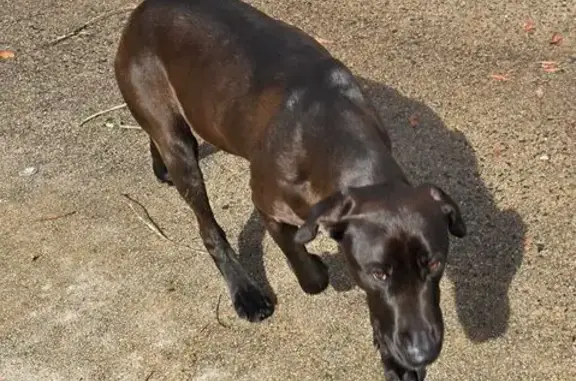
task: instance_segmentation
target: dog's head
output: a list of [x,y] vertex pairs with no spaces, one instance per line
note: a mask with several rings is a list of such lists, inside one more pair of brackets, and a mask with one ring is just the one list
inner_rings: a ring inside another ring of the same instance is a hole
[[449,245],[448,233],[461,238],[466,234],[466,227],[457,204],[437,186],[425,185],[414,188],[406,186],[375,185],[338,192],[315,205],[305,223],[296,233],[296,242],[305,243],[312,241],[321,225],[337,241],[345,255],[357,284],[366,292],[376,343],[385,358],[391,356],[399,363],[409,369],[417,369],[433,362],[438,356],[442,347],[444,327],[440,303],[440,292],[439,283],[445,267]]

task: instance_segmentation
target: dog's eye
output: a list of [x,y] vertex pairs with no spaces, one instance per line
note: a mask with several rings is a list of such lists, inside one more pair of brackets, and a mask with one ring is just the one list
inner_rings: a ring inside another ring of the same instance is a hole
[[372,277],[378,281],[382,281],[386,280],[389,275],[390,270],[377,269],[372,272]]
[[428,262],[428,267],[431,272],[433,272],[437,271],[440,267],[441,266],[441,262],[437,260],[432,260]]

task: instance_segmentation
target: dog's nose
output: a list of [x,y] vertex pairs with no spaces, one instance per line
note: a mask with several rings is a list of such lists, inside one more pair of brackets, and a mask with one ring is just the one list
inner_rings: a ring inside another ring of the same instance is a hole
[[440,344],[433,332],[425,330],[402,334],[405,359],[408,363],[408,364],[416,368],[429,364],[435,360],[438,356],[440,351]]

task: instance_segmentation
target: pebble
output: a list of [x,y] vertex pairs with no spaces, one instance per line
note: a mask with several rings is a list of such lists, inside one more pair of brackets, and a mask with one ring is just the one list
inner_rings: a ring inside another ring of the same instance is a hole
[[19,176],[24,177],[29,177],[37,173],[38,171],[39,170],[35,167],[27,167],[19,172]]

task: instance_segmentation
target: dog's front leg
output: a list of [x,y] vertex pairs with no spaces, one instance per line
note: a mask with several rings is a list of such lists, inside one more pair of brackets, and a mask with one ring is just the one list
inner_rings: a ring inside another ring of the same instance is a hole
[[[185,120],[180,117],[161,114],[161,108],[156,108],[156,120],[166,120],[173,123],[159,124],[154,131],[159,144],[151,143],[151,147],[155,168],[159,170],[160,178],[173,182],[182,197],[192,209],[196,217],[201,238],[206,248],[226,282],[236,311],[239,316],[253,322],[261,321],[273,313],[274,305],[269,297],[255,282],[238,261],[237,257],[230,245],[223,230],[218,223],[211,208],[202,174],[198,161],[198,144]],[[141,119],[141,123],[145,125],[145,120]]]
[[328,271],[326,266],[317,255],[309,254],[304,245],[297,244],[294,239],[298,227],[278,222],[260,211],[261,218],[267,230],[273,239],[283,252],[296,276],[301,287],[307,294],[317,294],[325,290],[329,283]]

